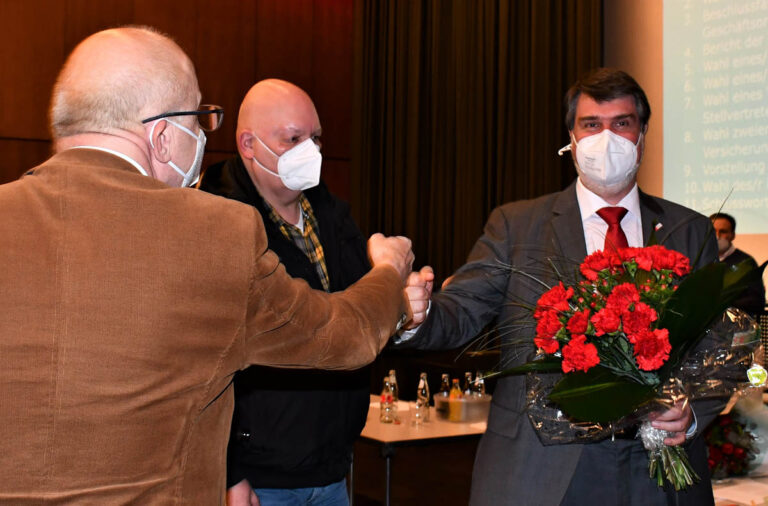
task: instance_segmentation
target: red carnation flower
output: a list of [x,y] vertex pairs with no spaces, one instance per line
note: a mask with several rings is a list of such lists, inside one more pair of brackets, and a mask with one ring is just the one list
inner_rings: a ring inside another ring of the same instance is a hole
[[539,319],[543,313],[550,310],[563,311],[568,311],[570,308],[568,301],[573,295],[574,291],[572,287],[565,288],[562,282],[559,283],[543,294],[539,299],[537,303],[537,308],[534,314],[535,318]]
[[560,320],[556,311],[551,310],[542,312],[542,314],[537,324],[536,331],[536,337],[546,339],[552,338],[563,326],[562,322]]
[[559,343],[554,337],[563,326],[555,310],[551,310],[543,313],[537,325],[536,336],[534,340],[535,345],[540,348],[546,353],[553,354],[559,349]]
[[591,321],[595,328],[595,332],[597,336],[600,336],[607,333],[612,333],[617,331],[621,322],[620,314],[614,310],[606,307],[597,312],[592,316]]
[[726,442],[722,445],[721,450],[723,454],[728,455],[733,454],[734,450],[734,446],[731,442]]
[[572,335],[579,334],[585,334],[587,330],[588,326],[590,313],[589,309],[585,309],[574,313],[568,321],[567,325],[567,329]]
[[652,253],[654,265],[657,269],[672,270],[676,275],[681,276],[688,274],[690,271],[690,264],[688,258],[684,255],[676,251],[665,248],[662,246],[657,245],[646,248]]
[[543,351],[548,354],[552,354],[556,352],[559,348],[559,343],[556,339],[550,338],[540,338],[536,337],[538,338],[534,338],[534,344]]
[[590,281],[595,281],[598,277],[598,273],[603,270],[608,269],[612,264],[610,255],[600,250],[599,250],[586,257],[580,266],[581,273]]
[[635,285],[631,283],[623,283],[616,286],[608,296],[606,302],[606,307],[620,313],[627,311],[630,306],[640,302],[640,296]]
[[567,373],[576,370],[586,371],[600,363],[597,349],[594,344],[586,342],[586,335],[576,335],[563,347],[562,354],[563,355],[562,368],[563,372]]
[[690,262],[688,258],[682,254],[678,254],[677,257],[678,257],[672,270],[678,276],[683,276],[687,275],[690,271]]
[[631,334],[636,333],[650,328],[652,322],[657,320],[658,316],[656,312],[653,308],[642,302],[639,302],[634,305],[634,309],[631,311],[624,311],[621,316],[622,320],[622,327],[626,334]]
[[655,329],[638,332],[629,337],[634,346],[634,353],[639,369],[647,371],[651,371],[659,369],[668,359],[671,346],[669,342],[667,329]]
[[623,248],[618,251],[618,254],[623,262],[635,262],[639,268],[646,271],[651,271],[653,264],[653,257],[647,248]]

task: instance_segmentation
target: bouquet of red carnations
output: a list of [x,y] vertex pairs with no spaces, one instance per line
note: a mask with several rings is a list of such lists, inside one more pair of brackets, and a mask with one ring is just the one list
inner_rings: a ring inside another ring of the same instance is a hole
[[[674,401],[687,398],[684,382],[713,357],[698,357],[686,365],[683,360],[704,335],[714,320],[724,312],[754,274],[745,264],[732,271],[723,264],[709,265],[692,273],[686,256],[658,245],[641,248],[627,248],[612,252],[598,251],[587,257],[580,266],[581,281],[570,286],[560,282],[542,295],[533,309],[536,326],[534,342],[540,352],[533,361],[499,374],[561,371],[565,373],[554,385],[534,386],[529,394],[529,412],[554,402],[556,416],[565,413],[574,437],[568,442],[591,441],[606,437],[616,430],[635,425],[659,398]],[[683,447],[663,445],[666,432],[653,429],[646,420],[637,432],[649,451],[651,476],[662,486],[665,477],[678,491],[699,479],[690,466]],[[745,364],[745,355],[732,356],[730,341],[715,353],[731,354],[724,363]],[[548,430],[546,423],[534,423],[541,435]],[[759,341],[755,332],[749,343],[756,346]],[[746,354],[750,364],[752,348]]]
[[732,476],[742,476],[748,474],[750,461],[755,459],[757,451],[755,444],[755,436],[750,433],[745,424],[730,414],[718,416],[708,428],[704,435],[708,448],[708,465],[713,478],[722,479]]
[[543,294],[537,304],[534,317],[537,321],[535,345],[549,355],[557,352],[562,342],[562,372],[587,371],[600,364],[617,375],[629,378],[641,384],[656,386],[661,382],[658,375],[647,372],[657,371],[669,358],[671,347],[668,329],[657,326],[659,315],[677,289],[681,278],[691,272],[687,256],[660,246],[652,246],[644,248],[624,248],[613,254],[598,251],[587,257],[579,268],[584,278],[576,287],[565,287],[562,282]]

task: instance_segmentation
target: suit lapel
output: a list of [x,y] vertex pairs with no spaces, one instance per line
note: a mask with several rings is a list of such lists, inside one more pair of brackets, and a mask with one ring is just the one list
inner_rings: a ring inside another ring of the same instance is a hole
[[553,214],[551,224],[559,249],[565,259],[575,261],[578,265],[587,255],[582,221],[578,205],[574,183],[557,195],[552,210]]
[[663,238],[672,230],[665,230],[665,224],[663,220],[663,210],[652,197],[638,189],[643,236],[643,246],[647,245],[654,227],[657,227],[656,238],[661,244]]

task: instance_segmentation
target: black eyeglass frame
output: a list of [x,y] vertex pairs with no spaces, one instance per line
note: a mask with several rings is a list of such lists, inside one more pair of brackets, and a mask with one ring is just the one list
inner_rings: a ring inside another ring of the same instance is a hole
[[188,115],[200,116],[210,114],[217,114],[221,117],[217,122],[216,128],[210,129],[203,127],[202,123],[200,126],[204,131],[216,131],[220,126],[222,121],[224,110],[221,106],[209,104],[204,104],[199,107],[211,107],[205,110],[200,109],[193,111],[177,111],[164,113],[142,120],[142,124],[169,117],[180,116],[190,116]]

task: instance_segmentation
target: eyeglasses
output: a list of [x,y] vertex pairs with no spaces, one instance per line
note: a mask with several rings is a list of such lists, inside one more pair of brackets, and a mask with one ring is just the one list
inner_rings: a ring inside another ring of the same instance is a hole
[[205,131],[215,131],[220,127],[223,119],[224,110],[221,106],[208,104],[204,104],[199,106],[198,110],[192,111],[183,111],[169,112],[161,114],[142,120],[142,123],[146,123],[164,118],[176,116],[185,116],[196,115],[200,126]]

